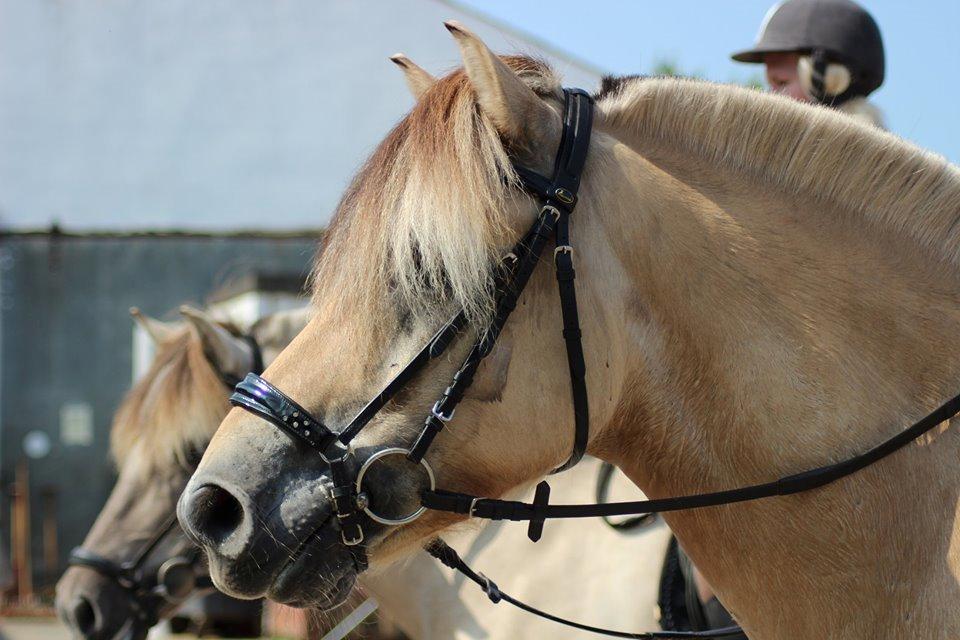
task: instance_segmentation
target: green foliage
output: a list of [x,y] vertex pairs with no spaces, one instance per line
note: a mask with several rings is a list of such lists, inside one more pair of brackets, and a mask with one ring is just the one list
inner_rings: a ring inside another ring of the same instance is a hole
[[[668,59],[659,59],[654,64],[650,72],[653,76],[669,76],[704,79],[704,74],[699,71],[690,72],[682,70],[680,66],[676,61]],[[727,82],[731,84],[737,84],[751,89],[764,90],[765,86],[762,74],[755,73],[747,77],[731,78]]]
[[675,76],[691,78],[702,78],[702,74],[695,72],[692,73],[683,71],[675,61],[664,59],[660,59],[654,63],[651,74],[658,76]]

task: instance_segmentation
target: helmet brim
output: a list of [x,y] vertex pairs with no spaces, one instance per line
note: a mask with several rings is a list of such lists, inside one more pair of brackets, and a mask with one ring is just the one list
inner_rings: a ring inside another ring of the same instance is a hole
[[732,60],[739,62],[758,64],[763,63],[766,55],[773,53],[804,53],[806,49],[796,49],[773,46],[775,47],[760,47],[735,53],[731,55]]

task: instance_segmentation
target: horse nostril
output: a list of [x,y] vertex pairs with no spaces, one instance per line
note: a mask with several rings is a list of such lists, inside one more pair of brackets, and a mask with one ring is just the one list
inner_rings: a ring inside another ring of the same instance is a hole
[[84,637],[92,636],[95,632],[97,627],[96,613],[91,603],[87,598],[80,596],[73,608],[73,618],[77,628]]
[[191,497],[188,516],[190,527],[197,535],[215,546],[220,546],[233,534],[243,521],[243,508],[240,502],[227,490],[215,484],[206,484],[197,489]]

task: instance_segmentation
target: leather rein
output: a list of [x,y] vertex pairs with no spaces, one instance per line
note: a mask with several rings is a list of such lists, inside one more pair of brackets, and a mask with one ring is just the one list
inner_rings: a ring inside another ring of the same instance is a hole
[[[863,453],[837,463],[819,467],[768,482],[733,489],[670,498],[627,502],[563,505],[549,505],[550,486],[544,481],[537,485],[533,503],[494,499],[436,489],[433,471],[423,457],[436,437],[453,417],[456,408],[472,382],[479,364],[490,352],[549,241],[554,240],[554,256],[574,410],[574,443],[570,458],[553,472],[567,470],[583,457],[589,438],[589,419],[584,360],[574,282],[573,251],[569,234],[569,218],[576,206],[578,189],[590,142],[593,99],[581,89],[564,89],[563,133],[552,176],[548,178],[526,168],[514,166],[526,191],[540,200],[540,212],[530,229],[504,258],[495,276],[496,308],[493,318],[475,343],[440,399],[434,404],[410,449],[393,447],[373,453],[353,475],[347,462],[353,454],[349,443],[414,376],[441,355],[468,323],[463,311],[456,313],[388,384],[339,432],[333,432],[288,396],[261,377],[249,373],[230,398],[231,403],[261,417],[295,439],[314,449],[329,466],[332,485],[329,495],[341,529],[341,539],[350,551],[358,572],[366,568],[362,514],[384,525],[401,525],[416,519],[428,510],[450,512],[481,519],[528,521],[528,537],[535,542],[540,539],[546,519],[633,516],[722,505],[813,490],[852,474],[896,452],[910,442],[960,412],[960,394],[907,429]],[[404,518],[387,518],[373,512],[361,482],[372,464],[390,455],[402,455],[425,469],[431,486],[421,494],[421,507]],[[624,638],[722,638],[743,633],[738,626],[699,632],[670,631],[635,633],[598,628],[566,620],[534,608],[503,593],[491,580],[471,569],[450,547],[437,538],[425,547],[431,555],[479,585],[495,603],[504,600],[528,612],[579,629]]]

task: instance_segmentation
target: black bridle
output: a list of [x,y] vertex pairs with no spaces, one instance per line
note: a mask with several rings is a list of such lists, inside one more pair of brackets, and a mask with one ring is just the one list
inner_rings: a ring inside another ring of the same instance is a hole
[[433,472],[423,457],[438,434],[451,419],[473,381],[480,363],[490,353],[550,239],[555,240],[555,258],[574,408],[574,440],[571,455],[555,472],[572,467],[583,457],[589,436],[589,417],[583,353],[574,284],[575,275],[569,235],[569,217],[575,207],[582,169],[586,160],[592,125],[592,97],[581,89],[566,89],[562,137],[551,179],[517,166],[518,175],[527,190],[538,195],[542,201],[540,212],[530,229],[504,258],[495,276],[496,306],[491,321],[481,333],[441,397],[434,404],[410,449],[391,448],[374,453],[353,476],[347,463],[352,454],[349,445],[374,416],[428,363],[440,357],[468,322],[463,310],[454,315],[390,382],[338,433],[329,429],[297,403],[260,376],[249,374],[230,398],[232,403],[261,417],[318,452],[329,465],[332,484],[330,495],[340,525],[342,542],[350,548],[359,569],[365,567],[361,513],[382,524],[397,525],[411,521],[426,511],[422,507],[405,518],[385,518],[371,511],[361,483],[370,465],[388,455],[403,454],[411,462],[423,465],[434,489]]
[[[88,568],[113,581],[127,592],[137,619],[147,626],[152,626],[159,621],[159,607],[164,603],[181,604],[195,591],[215,588],[209,575],[198,572],[203,562],[202,548],[192,545],[185,553],[171,557],[161,563],[155,573],[150,574],[145,571],[145,565],[151,555],[178,525],[176,513],[172,513],[162,526],[129,561],[117,561],[98,554],[80,546],[74,548],[69,554],[68,565]],[[252,364],[251,372],[257,374],[263,371],[262,351],[257,340],[253,336],[245,334],[239,337],[251,348]],[[216,373],[229,391],[240,381],[235,375],[218,369]]]
[[[462,310],[449,320],[420,351],[339,433],[330,430],[301,406],[258,375],[249,374],[231,397],[230,402],[272,423],[293,438],[313,448],[330,467],[330,497],[340,525],[342,541],[352,553],[358,571],[366,567],[362,514],[381,524],[398,525],[414,520],[427,510],[444,511],[483,519],[529,521],[528,538],[539,541],[546,519],[636,515],[707,507],[791,494],[818,488],[847,476],[891,454],[960,411],[959,395],[909,428],[868,451],[838,463],[816,468],[766,483],[722,491],[655,500],[577,505],[548,505],[550,487],[545,481],[537,485],[533,503],[499,500],[436,489],[433,473],[423,456],[445,424],[452,419],[483,358],[489,354],[550,239],[555,240],[554,256],[574,407],[574,442],[572,456],[554,472],[571,468],[586,451],[589,423],[584,362],[574,283],[573,252],[569,235],[569,218],[576,204],[581,172],[586,160],[592,124],[592,98],[580,89],[565,89],[563,131],[552,177],[547,178],[521,166],[514,167],[525,189],[540,200],[540,213],[531,228],[505,257],[496,275],[496,311],[440,399],[434,405],[410,449],[394,448],[380,450],[368,458],[354,475],[349,472],[350,442],[364,427],[427,363],[439,357],[468,322]],[[425,467],[431,486],[421,494],[421,507],[405,518],[391,519],[373,513],[361,482],[370,465],[387,456],[400,454]],[[623,638],[727,638],[742,633],[738,626],[701,632],[669,632],[630,633],[587,626],[542,612],[503,593],[491,580],[473,570],[442,540],[435,540],[427,546],[428,553],[480,585],[494,603],[503,599],[529,612],[576,628]]]
[[154,574],[145,573],[145,565],[153,552],[171,533],[177,525],[176,514],[172,514],[162,527],[153,535],[131,560],[120,562],[105,557],[81,547],[74,548],[69,555],[68,566],[84,567],[90,569],[113,581],[127,592],[137,619],[146,626],[152,626],[159,621],[159,608],[163,603],[180,604],[195,590],[214,588],[210,577],[198,573],[197,569],[202,563],[202,553],[199,547],[192,546],[186,553],[169,558],[162,563]]
[[[252,335],[244,333],[240,335],[236,336],[248,346],[251,352],[251,367],[250,372],[257,374],[263,373],[264,367],[262,350],[256,338]],[[218,376],[229,391],[231,392],[243,379],[230,372],[223,371],[216,367]]]

